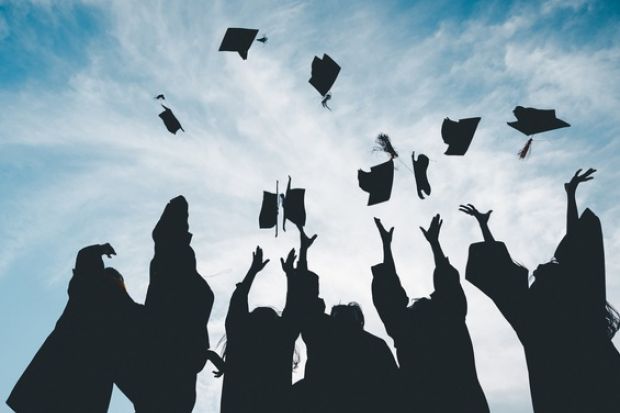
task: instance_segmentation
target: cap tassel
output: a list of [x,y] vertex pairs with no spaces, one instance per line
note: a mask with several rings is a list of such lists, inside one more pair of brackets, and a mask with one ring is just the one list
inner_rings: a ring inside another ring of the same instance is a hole
[[392,144],[390,140],[389,136],[381,132],[375,140],[376,145],[373,149],[373,151],[382,151],[388,153],[392,159],[397,158],[398,154]]
[[532,138],[529,138],[527,142],[523,148],[518,152],[518,155],[519,159],[525,159],[527,156],[531,151],[531,147],[533,140]]

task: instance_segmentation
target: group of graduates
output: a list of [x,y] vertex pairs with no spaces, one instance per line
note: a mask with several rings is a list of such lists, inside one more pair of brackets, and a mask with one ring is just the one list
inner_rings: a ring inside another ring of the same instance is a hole
[[[209,359],[216,365],[216,376],[223,376],[221,413],[281,413],[364,412],[481,413],[490,411],[477,375],[472,342],[466,324],[467,303],[458,273],[442,250],[439,237],[443,220],[436,214],[427,229],[420,227],[434,255],[434,291],[429,298],[410,300],[398,277],[391,247],[394,228],[386,230],[379,219],[374,218],[383,245],[383,262],[372,267],[372,299],[375,307],[396,349],[396,360],[385,341],[364,330],[364,315],[358,304],[334,305],[328,313],[319,292],[319,276],[308,268],[307,253],[317,236],[308,237],[301,226],[298,258],[294,249],[280,262],[287,281],[286,304],[281,314],[269,307],[248,308],[248,296],[255,278],[269,262],[257,246],[249,270],[232,295],[225,322],[226,342],[223,358],[210,348],[207,326],[215,295],[197,271],[188,224],[188,206],[183,196],[170,200],[153,232],[155,251],[150,268],[150,282],[144,306],[134,302],[126,292],[121,274],[104,265],[102,256],[115,254],[110,244],[88,246],[78,253],[66,307],[55,328],[15,386],[7,402],[16,413],[90,413],[107,412],[114,382],[133,403],[136,413],[191,413],[196,399],[196,377]],[[477,219],[485,241],[471,244],[465,278],[487,295],[514,329],[523,346],[528,366],[533,408],[536,413],[618,412],[620,408],[620,355],[610,340],[619,328],[619,314],[606,302],[603,242],[600,220],[588,208],[579,217],[574,193],[581,182],[592,180],[593,169],[581,174],[579,170],[565,186],[568,200],[566,233],[555,252],[553,260],[537,267],[530,282],[527,269],[513,261],[504,243],[495,240],[488,226],[491,211],[482,214],[471,203],[459,209]],[[291,376],[298,361],[295,343],[300,334],[308,349],[304,378],[293,385]]]

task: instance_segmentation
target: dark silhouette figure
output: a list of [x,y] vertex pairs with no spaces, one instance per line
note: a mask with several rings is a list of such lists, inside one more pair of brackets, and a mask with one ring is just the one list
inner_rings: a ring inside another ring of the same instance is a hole
[[288,287],[286,305],[281,317],[270,307],[258,307],[250,312],[248,308],[248,295],[255,277],[270,260],[263,261],[263,254],[261,248],[257,247],[249,270],[243,281],[238,284],[232,296],[226,320],[226,345],[221,407],[221,413],[279,413],[287,413],[291,411],[292,372],[294,364],[295,342],[299,334],[299,320],[300,314],[299,301],[295,299],[294,273],[292,269],[295,257],[293,249],[289,254],[286,261],[280,260],[287,276]]
[[341,69],[341,68],[329,55],[324,54],[322,59],[315,56],[312,63],[311,70],[311,77],[308,82],[323,96],[327,94],[335,82]]
[[190,244],[192,235],[188,230],[188,202],[180,195],[169,202],[153,231],[153,239],[155,243],[155,253],[150,265],[150,281],[145,302],[147,330],[146,347],[148,365],[142,373],[141,379],[146,390],[143,396],[144,408],[138,409],[148,413],[157,412],[191,412],[195,403],[196,391],[196,376],[203,368],[209,355],[209,340],[207,326],[214,300],[214,296],[208,284],[197,271],[195,254]]
[[448,118],[445,118],[442,124],[441,132],[443,141],[448,145],[445,155],[464,155],[467,151],[473,139],[476,129],[481,118],[479,117],[475,117],[473,118],[467,118],[454,121]]
[[[236,52],[241,56],[243,60],[247,60],[248,52],[257,35],[259,30],[255,29],[235,28],[228,28],[220,46],[219,51],[229,51]],[[264,43],[268,39],[264,38],[264,42],[261,38],[257,40]]]
[[431,187],[427,175],[427,171],[429,164],[429,158],[423,154],[419,154],[416,161],[415,154],[413,151],[411,155],[416,185],[418,195],[420,199],[425,199],[425,194],[428,196],[431,194]]
[[436,266],[433,277],[435,290],[429,298],[418,299],[410,307],[408,297],[397,275],[391,249],[393,228],[386,232],[379,219],[375,219],[383,244],[384,262],[372,268],[373,275],[372,288],[373,302],[389,335],[393,338],[400,366],[404,398],[407,411],[447,413],[454,412],[489,412],[487,401],[478,381],[472,344],[465,321],[467,306],[466,298],[460,284],[458,272],[443,254],[438,238],[442,222],[437,214],[433,219],[428,230],[421,228],[432,249]]
[[580,176],[580,169],[565,187],[568,199],[567,216],[567,232],[557,249],[553,260],[539,266],[534,272],[535,281],[528,287],[528,270],[513,262],[505,245],[494,240],[488,225],[490,213],[482,214],[473,205],[461,206],[462,211],[477,218],[483,233],[484,242],[470,245],[466,276],[468,280],[491,298],[515,331],[524,347],[528,367],[533,407],[536,413],[559,412],[569,413],[586,412],[617,412],[620,406],[620,355],[610,340],[618,328],[618,315],[606,301],[604,251],[600,221],[589,208],[579,218],[575,197],[578,184],[590,180],[595,170],[591,169]]
[[167,129],[170,133],[175,134],[179,130],[185,132],[180,123],[174,114],[171,109],[163,105],[161,105],[165,110],[158,115],[162,120]]
[[107,412],[112,391],[113,382],[123,362],[122,354],[140,308],[126,292],[122,276],[115,270],[104,266],[102,255],[113,256],[116,251],[108,244],[90,246],[80,250],[68,289],[69,301],[55,327],[15,386],[6,403],[17,413],[100,413]]
[[368,206],[373,205],[390,200],[392,190],[394,174],[394,161],[391,159],[384,163],[371,167],[370,173],[359,169],[358,172],[358,183],[360,188],[364,191],[369,193]]
[[338,412],[342,413],[387,412],[395,412],[398,405],[397,379],[398,369],[393,356],[385,341],[363,330],[364,318],[361,308],[355,303],[333,306],[330,316],[324,313],[325,306],[323,300],[318,297],[318,276],[307,270],[307,250],[316,237],[308,238],[300,228],[301,238],[300,258],[297,270],[299,277],[303,280],[305,310],[302,328],[302,336],[307,348],[307,358],[304,379],[295,385],[296,407],[298,412]]

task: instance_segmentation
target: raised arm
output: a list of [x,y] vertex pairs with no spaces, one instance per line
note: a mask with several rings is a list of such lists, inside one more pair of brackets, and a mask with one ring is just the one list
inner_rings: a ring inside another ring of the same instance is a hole
[[495,241],[495,240],[488,226],[488,223],[492,210],[487,211],[486,213],[482,213],[477,210],[474,205],[470,204],[465,205],[460,205],[459,210],[463,212],[476,218],[478,222],[482,232],[483,238],[486,242],[491,242]]
[[564,183],[565,190],[567,194],[567,223],[566,230],[567,234],[574,232],[578,221],[578,212],[575,195],[577,187],[581,182],[585,182],[593,179],[592,174],[597,170],[589,168],[586,172],[580,175],[581,169],[577,170],[575,174],[568,183]]
[[253,251],[252,263],[247,273],[242,282],[238,283],[236,289],[233,293],[230,303],[225,325],[227,334],[230,334],[235,328],[240,320],[244,319],[248,314],[248,295],[252,284],[256,276],[266,265],[269,261],[269,259],[263,261],[263,251],[258,245],[254,253]]
[[375,217],[374,221],[379,231],[382,242],[383,250],[383,262],[372,267],[373,280],[372,281],[372,293],[373,303],[385,327],[387,332],[396,342],[403,331],[405,320],[405,313],[409,299],[404,289],[396,272],[391,247],[392,238],[394,227],[387,232],[379,219]]
[[460,285],[458,272],[450,263],[448,259],[443,252],[438,238],[443,221],[438,214],[433,217],[428,229],[426,231],[422,226],[420,229],[430,245],[433,253],[435,264],[434,278],[435,290],[437,292],[448,289],[452,286],[458,285],[460,291]]
[[301,226],[297,226],[300,234],[300,254],[297,266],[298,269],[304,271],[308,271],[307,253],[308,249],[313,243],[316,239],[318,235],[316,234],[311,237],[308,237]]

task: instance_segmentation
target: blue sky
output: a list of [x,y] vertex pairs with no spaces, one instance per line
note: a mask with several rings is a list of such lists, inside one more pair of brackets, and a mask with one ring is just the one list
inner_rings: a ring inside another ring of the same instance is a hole
[[[473,202],[482,209],[494,209],[491,224],[497,238],[505,240],[514,257],[531,269],[550,258],[565,225],[563,184],[577,168],[598,167],[596,179],[579,189],[578,204],[591,207],[602,218],[607,252],[608,300],[620,307],[620,238],[618,118],[620,111],[620,7],[613,2],[580,0],[525,2],[433,2],[174,1],[0,1],[0,225],[0,311],[2,315],[0,393],[3,399],[54,325],[65,304],[67,283],[79,247],[109,240],[119,255],[109,262],[123,274],[134,299],[144,301],[152,246],[150,232],[167,200],[181,193],[190,201],[190,220],[200,270],[217,294],[209,333],[219,340],[230,293],[249,265],[254,245],[261,244],[272,261],[257,281],[251,297],[252,305],[283,306],[284,281],[275,263],[298,241],[291,231],[274,240],[272,232],[257,229],[261,192],[292,174],[294,184],[307,188],[308,231],[320,233],[309,260],[320,277],[327,305],[354,300],[362,303],[369,331],[388,339],[370,301],[370,266],[381,259],[373,215],[395,227],[394,253],[403,283],[413,297],[431,293],[432,256],[418,229],[438,211],[445,217],[442,239],[446,253],[462,273],[468,244],[481,239],[474,222],[456,210],[460,202]],[[531,411],[524,357],[514,334],[483,294],[464,282],[469,302],[468,325],[474,341],[479,376],[494,413]],[[357,188],[356,171],[384,160],[371,149],[379,131],[388,133],[407,162],[410,150],[424,152],[432,159],[429,174],[434,193],[423,202],[417,198],[412,176],[403,166],[397,171],[391,202],[366,208],[366,195]],[[555,109],[572,127],[542,135],[528,160],[518,161],[515,154],[527,139],[506,125],[516,105]],[[439,129],[445,118],[483,117],[469,152],[461,159],[444,157]],[[319,96],[307,82],[313,56],[329,53],[343,68],[333,89],[332,112],[321,109]],[[246,62],[234,54],[216,52],[223,33],[230,26],[258,28],[270,38],[266,45],[254,44]],[[219,401],[220,380],[213,378],[208,367],[199,379],[197,412],[212,411]],[[172,136],[162,127],[154,95],[163,92],[187,132]],[[110,412],[130,412],[129,403],[116,393]]]

